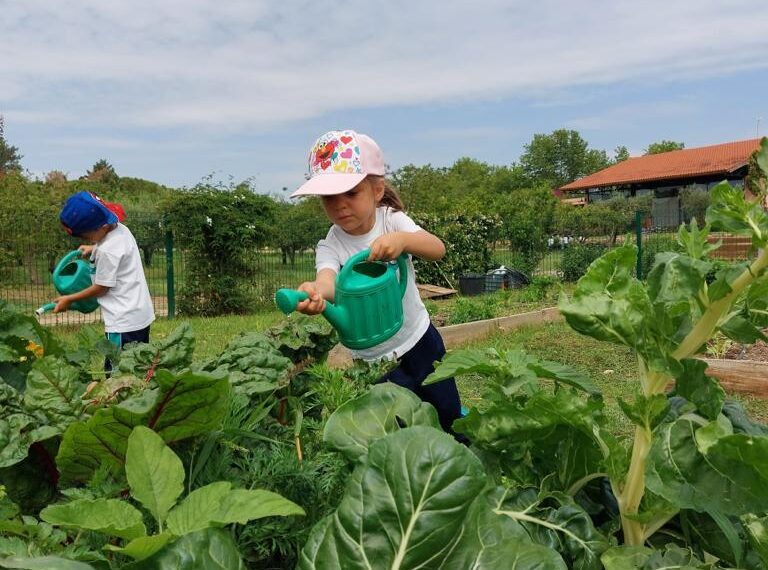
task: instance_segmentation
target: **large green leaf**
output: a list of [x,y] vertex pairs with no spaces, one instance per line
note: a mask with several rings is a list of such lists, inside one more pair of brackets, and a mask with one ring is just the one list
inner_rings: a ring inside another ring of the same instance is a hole
[[411,391],[388,382],[371,387],[370,391],[361,397],[343,404],[329,418],[324,429],[324,441],[332,448],[341,452],[351,461],[360,460],[367,454],[369,445],[376,440],[403,427],[422,425],[439,428],[440,424],[434,408],[421,400]]
[[57,464],[65,483],[86,481],[100,465],[105,464],[119,474],[123,467],[128,438],[134,427],[144,425],[154,430],[168,443],[209,432],[219,427],[225,414],[230,388],[226,377],[206,373],[185,371],[179,374],[174,374],[166,370],[159,370],[155,376],[158,386],[148,389],[117,404],[97,410],[87,422],[77,422],[69,426],[64,434],[57,458]]
[[128,346],[121,351],[119,358],[119,368],[121,372],[130,374],[143,378],[147,375],[150,370],[166,369],[172,371],[179,371],[191,365],[195,342],[195,338],[189,323],[184,322],[180,325],[166,337],[147,343],[138,343]]
[[734,516],[768,510],[768,437],[729,433],[723,422],[731,426],[722,416],[720,420],[708,424],[706,429],[701,428],[702,421],[686,416],[672,423],[661,426],[653,443],[648,463],[646,484],[649,489],[679,508],[688,508],[700,511],[717,511]]
[[123,566],[123,570],[246,570],[235,544],[229,533],[219,529],[208,529],[188,534],[167,545],[158,552],[148,558]]
[[125,468],[127,480],[133,497],[146,507],[159,523],[163,524],[169,511],[183,491],[185,475],[183,464],[176,454],[168,447],[160,436],[150,429],[143,426],[136,426],[128,439]]
[[46,440],[59,434],[59,430],[52,426],[44,425],[38,427],[35,417],[24,414],[12,414],[0,419],[0,468],[14,465],[24,460],[27,456],[30,447],[33,443]]
[[141,512],[124,500],[98,498],[100,499],[79,499],[65,504],[48,506],[39,513],[41,519],[53,525],[68,528],[91,530],[130,540],[146,535]]
[[302,552],[298,568],[389,568],[393,570],[422,567],[438,568],[450,556],[471,505],[486,484],[486,478],[479,460],[465,447],[446,434],[433,428],[417,426],[400,430],[371,443],[368,454],[350,479],[346,493],[334,515],[314,528]]
[[652,317],[650,302],[641,284],[632,277],[636,259],[636,248],[628,244],[607,253],[593,262],[586,273],[579,281],[572,297],[562,296],[559,305],[560,309],[569,325],[576,331],[600,340],[626,345],[635,348],[642,337],[644,328]]
[[566,570],[566,564],[555,550],[532,542],[523,526],[509,517],[494,512],[503,496],[503,489],[496,488],[487,493],[483,493],[474,501],[464,520],[458,540],[454,545],[451,553],[439,567],[442,570],[463,570],[467,569],[488,570],[506,570],[510,568],[521,570]]
[[117,547],[109,545],[106,548],[111,551],[118,552],[137,560],[143,560],[153,555],[160,550],[167,544],[176,537],[172,533],[166,532],[155,535],[138,537],[132,540],[123,547]]
[[669,545],[663,549],[655,549],[639,546],[631,546],[613,547],[605,552],[601,558],[606,570],[655,570],[659,569],[680,570],[711,570],[713,565],[700,561],[691,551],[673,545]]
[[176,535],[179,536],[210,527],[213,516],[218,510],[224,497],[228,494],[231,488],[231,483],[224,481],[219,481],[207,485],[193,491],[178,505],[170,513],[167,520],[168,529]]
[[178,536],[209,527],[219,527],[234,523],[244,524],[252,520],[272,516],[304,515],[304,509],[277,494],[263,490],[231,489],[230,483],[221,481],[207,485],[190,493],[168,516],[168,529]]
[[53,556],[44,556],[46,557],[28,558],[11,557],[7,558],[0,558],[0,567],[12,569],[35,570],[95,570],[94,567],[86,563]]
[[58,357],[47,356],[34,363],[27,377],[27,387],[24,393],[24,403],[29,410],[41,412],[47,419],[49,424],[62,432],[67,426],[80,418],[83,414],[84,404],[81,397],[86,387],[79,380],[79,370]]
[[703,361],[692,359],[686,359],[680,362],[683,366],[683,374],[676,378],[675,392],[695,405],[699,413],[708,419],[713,420],[720,414],[725,400],[725,392],[717,379],[710,377],[705,374],[708,365]]
[[601,569],[600,556],[610,545],[610,540],[595,528],[589,514],[568,495],[561,493],[539,493],[536,489],[509,489],[494,512],[507,516],[521,524],[533,541],[558,551],[572,570],[597,570]]
[[758,555],[763,564],[768,568],[768,516],[759,517],[754,515],[746,515],[744,519],[745,528],[747,532],[751,546]]
[[713,230],[730,232],[751,237],[754,245],[761,247],[765,246],[768,241],[768,215],[763,209],[759,201],[747,201],[742,189],[733,187],[728,182],[723,181],[710,190],[711,202],[706,214],[706,220]]

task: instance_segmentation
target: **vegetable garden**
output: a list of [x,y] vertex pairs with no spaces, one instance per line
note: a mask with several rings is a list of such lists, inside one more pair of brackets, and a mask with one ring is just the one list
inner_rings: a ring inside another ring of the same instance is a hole
[[[676,250],[659,252],[644,280],[636,278],[637,247],[628,242],[600,256],[558,306],[573,331],[634,354],[637,364],[635,383],[617,403],[633,433],[617,432],[596,382],[575,367],[530,355],[517,348],[472,347],[449,352],[427,382],[473,373],[482,381],[483,397],[454,428],[472,440],[469,448],[440,431],[435,411],[410,392],[389,384],[373,384],[385,365],[333,370],[323,363],[336,338],[323,320],[291,317],[264,331],[237,334],[219,354],[195,360],[193,331],[185,324],[163,339],[112,354],[107,342],[86,330],[68,347],[32,318],[0,306],[0,567],[49,569],[336,568],[547,569],[766,568],[768,560],[768,426],[748,416],[742,404],[729,398],[698,357],[716,332],[745,345],[763,339],[768,320],[768,214],[739,190],[723,184],[713,188],[704,226],[694,221],[678,230]],[[709,231],[724,231],[750,239],[754,254],[748,262],[717,262]],[[107,354],[119,360],[119,373],[100,382],[100,361]],[[757,161],[768,174],[768,141]]]

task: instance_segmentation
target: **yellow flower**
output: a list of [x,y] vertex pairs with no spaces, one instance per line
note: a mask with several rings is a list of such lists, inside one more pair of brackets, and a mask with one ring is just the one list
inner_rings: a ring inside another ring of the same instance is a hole
[[26,346],[26,350],[34,354],[38,358],[42,358],[44,354],[44,350],[43,346],[39,345],[32,341],[29,341],[28,345]]

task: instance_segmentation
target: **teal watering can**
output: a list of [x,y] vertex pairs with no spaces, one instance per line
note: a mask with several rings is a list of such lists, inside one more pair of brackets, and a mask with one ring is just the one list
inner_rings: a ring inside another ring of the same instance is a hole
[[[53,284],[59,295],[67,295],[79,292],[91,286],[91,264],[82,258],[80,250],[74,250],[65,255],[59,262],[55,268],[52,275]],[[93,312],[99,306],[96,297],[74,302],[70,305],[70,309],[85,313]],[[54,309],[56,304],[52,302],[44,305],[35,311],[39,315]]]
[[[392,337],[402,326],[403,319],[402,300],[407,284],[407,257],[404,253],[396,260],[400,277],[398,281],[396,267],[389,262],[367,261],[371,249],[366,249],[349,258],[337,276],[335,284],[335,303],[326,302],[323,315],[339,333],[341,343],[351,349],[365,349],[379,344]],[[308,298],[307,292],[290,289],[279,289],[275,295],[276,303],[283,313],[288,314],[295,310],[298,303]]]

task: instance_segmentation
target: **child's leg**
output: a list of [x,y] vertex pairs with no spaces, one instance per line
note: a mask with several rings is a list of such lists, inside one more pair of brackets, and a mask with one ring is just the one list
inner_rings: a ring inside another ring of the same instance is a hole
[[[148,326],[143,329],[121,333],[104,333],[107,339],[121,349],[122,349],[124,345],[135,342],[148,343],[149,339],[150,327]],[[110,376],[112,369],[112,362],[106,357],[104,365],[104,369],[108,378]]]
[[433,363],[444,356],[445,350],[441,335],[431,324],[428,329],[418,343],[401,358],[398,367],[391,371],[382,378],[414,391],[421,399],[433,405],[436,409],[442,428],[460,441],[465,442],[466,438],[454,433],[451,427],[454,421],[461,416],[461,406],[459,394],[454,379],[449,378],[437,383],[422,387],[423,380],[434,371]]

